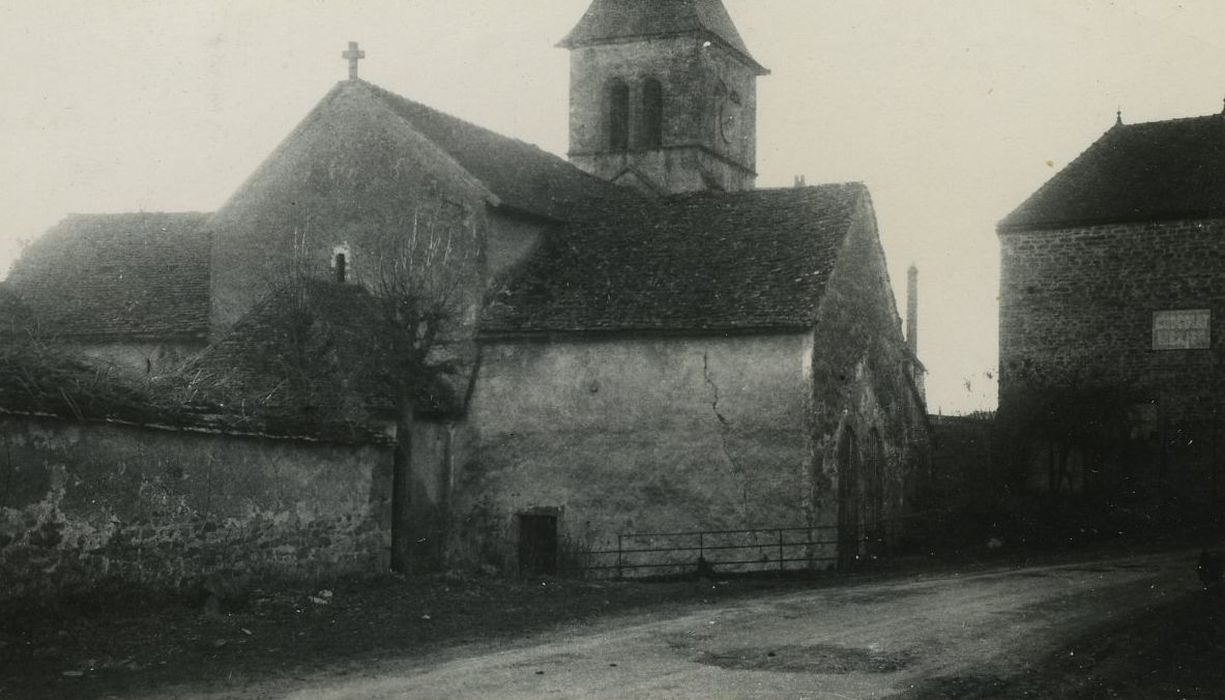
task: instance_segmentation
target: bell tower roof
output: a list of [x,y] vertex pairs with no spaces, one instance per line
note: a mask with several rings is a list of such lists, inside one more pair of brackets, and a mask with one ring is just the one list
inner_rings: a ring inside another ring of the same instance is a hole
[[703,35],[723,45],[741,58],[760,76],[770,72],[752,57],[721,0],[594,0],[575,28],[558,45],[570,49],[600,44],[615,43],[639,39],[692,34]]

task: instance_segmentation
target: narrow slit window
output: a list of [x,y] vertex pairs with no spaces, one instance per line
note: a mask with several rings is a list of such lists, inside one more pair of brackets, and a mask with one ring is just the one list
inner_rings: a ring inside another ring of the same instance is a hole
[[630,93],[628,84],[618,80],[611,85],[609,93],[610,100],[609,115],[609,141],[610,149],[615,152],[628,150],[629,144]]
[[662,148],[663,114],[663,88],[659,80],[650,77],[643,83],[643,148],[650,150]]
[[338,283],[345,283],[347,280],[347,264],[346,255],[343,253],[338,253],[335,257],[335,262],[334,266],[335,270],[335,278]]

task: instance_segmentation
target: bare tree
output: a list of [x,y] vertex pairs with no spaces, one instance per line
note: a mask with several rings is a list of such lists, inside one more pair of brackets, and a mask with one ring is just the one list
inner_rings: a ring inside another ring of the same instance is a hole
[[479,211],[437,196],[426,199],[401,220],[385,227],[359,265],[361,280],[373,295],[377,319],[372,368],[391,390],[396,420],[396,442],[393,484],[392,566],[397,571],[416,572],[434,570],[441,564],[444,513],[429,504],[424,478],[413,469],[413,430],[422,401],[433,403],[457,401],[457,393],[450,389],[465,372],[474,370],[473,328],[481,295]]
[[[439,186],[427,185],[376,198],[380,206],[360,209],[349,223],[329,221],[326,248],[304,224],[294,231],[289,255],[268,267],[267,296],[214,347],[215,358],[186,369],[207,375],[205,383],[230,404],[240,399],[285,416],[328,425],[365,423],[390,407],[396,428],[392,501],[392,568],[404,572],[430,571],[440,566],[446,515],[431,499],[426,475],[414,470],[413,430],[421,414],[453,411],[466,391],[455,389],[474,362],[473,330],[482,293],[483,206],[448,200]],[[342,276],[333,242],[344,252]]]

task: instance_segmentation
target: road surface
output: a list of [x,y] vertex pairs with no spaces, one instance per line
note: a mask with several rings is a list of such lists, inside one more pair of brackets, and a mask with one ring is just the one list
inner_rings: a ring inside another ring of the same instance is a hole
[[920,687],[936,678],[1010,678],[1062,648],[1094,626],[1139,613],[1196,588],[1194,551],[964,574],[946,573],[773,595],[716,606],[696,612],[629,615],[589,628],[550,633],[499,648],[461,647],[430,658],[384,664],[339,678],[334,674],[248,688],[240,696],[305,699],[410,698],[885,698]]

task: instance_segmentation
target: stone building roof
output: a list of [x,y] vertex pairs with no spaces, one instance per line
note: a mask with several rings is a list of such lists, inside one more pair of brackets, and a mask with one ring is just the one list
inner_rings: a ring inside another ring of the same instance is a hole
[[551,220],[570,220],[588,209],[583,203],[595,199],[637,197],[633,193],[590,175],[562,159],[528,143],[510,138],[428,107],[361,80],[340,81],[224,205],[209,226],[215,228],[237,225],[254,231],[290,222],[302,229],[333,229],[368,216],[372,211],[400,206],[394,199],[419,187],[421,178],[427,177],[444,190],[469,192],[496,206]]
[[567,48],[572,48],[644,38],[690,35],[710,37],[736,52],[753,68],[763,74],[767,72],[751,55],[721,0],[595,0],[576,26],[558,45]]
[[1116,124],[998,224],[999,231],[1047,229],[1084,225],[1225,216],[1225,114],[1127,125]]
[[35,321],[47,332],[63,337],[97,340],[122,338],[146,340],[199,339],[207,334],[209,305],[208,272],[209,240],[202,226],[209,215],[200,213],[135,213],[69,216],[29,245],[10,273],[6,285],[24,303]]
[[744,330],[813,327],[818,306],[842,244],[858,212],[871,205],[867,188],[860,183],[739,192],[684,194],[604,211],[604,219],[590,224],[574,224],[550,233],[545,244],[485,312],[481,329],[487,333]]

